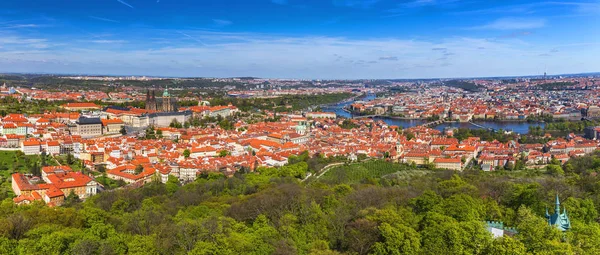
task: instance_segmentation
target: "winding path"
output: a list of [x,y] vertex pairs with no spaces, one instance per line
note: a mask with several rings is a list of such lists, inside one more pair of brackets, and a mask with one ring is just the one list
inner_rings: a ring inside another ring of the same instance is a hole
[[318,179],[324,175],[326,173],[332,168],[336,166],[343,165],[347,162],[339,162],[337,163],[333,163],[326,166],[322,169],[320,174],[317,177],[316,175],[316,179]]
[[[336,163],[333,163],[325,166],[315,178],[315,179],[319,179],[322,176],[332,168],[336,166],[342,165],[346,163],[347,162],[340,162]],[[311,177],[314,176],[310,173],[300,182],[304,182],[307,180]]]
[[[348,163],[348,162],[340,162],[336,163],[333,163],[325,166],[319,173],[316,177],[315,179],[319,179],[320,178],[326,173],[333,168],[337,166],[343,165]],[[374,158],[369,158],[361,162],[353,162],[349,163],[351,165],[354,164],[366,162],[371,160]],[[303,182],[307,180],[308,178],[312,176],[311,174],[310,176],[308,176],[300,182]]]

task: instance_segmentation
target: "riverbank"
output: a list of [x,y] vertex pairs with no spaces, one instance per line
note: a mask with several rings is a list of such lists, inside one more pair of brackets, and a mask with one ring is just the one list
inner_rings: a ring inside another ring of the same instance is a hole
[[[539,126],[544,127],[546,123],[532,123],[525,121],[520,121],[482,120],[474,120],[471,122],[489,129],[511,131],[520,134],[528,134],[530,126]],[[363,116],[366,118],[370,118],[376,121],[380,120],[385,122],[389,125],[400,126],[398,127],[407,128],[423,125],[430,122],[425,119],[417,118],[409,118],[397,116]],[[355,116],[344,108],[356,101],[345,100],[334,105],[329,105],[322,107],[322,111],[333,112],[339,117],[346,118],[355,118],[361,116]],[[431,127],[443,132],[447,128],[460,128],[479,129],[481,128],[466,122],[460,122],[449,121]],[[374,99],[374,95],[368,95],[364,98],[360,98],[365,101]],[[361,97],[358,94],[355,99]]]
[[[352,118],[383,118],[399,120],[413,120],[417,121],[434,122],[442,119],[434,120],[423,118],[417,118],[405,117],[389,115],[360,115],[345,108],[341,108],[346,112],[352,114]],[[514,120],[501,119],[473,119],[461,123],[476,122],[491,122],[508,123],[510,122],[517,123],[540,124],[544,124],[548,122],[540,121]],[[442,120],[445,122],[456,122],[460,123],[462,121],[456,120]],[[552,121],[548,123],[553,123]]]
[[[411,117],[398,116],[385,114],[381,115],[377,114],[362,114],[351,110],[346,107],[350,104],[344,104],[344,106],[340,108],[351,115],[351,117],[342,116],[340,117],[351,118],[384,118],[400,120],[414,120],[432,122],[440,120],[440,119],[436,120],[432,120],[427,118]],[[519,123],[540,124],[547,122],[541,121],[532,121],[521,119],[484,119],[474,118],[466,122],[512,122]],[[443,120],[446,122],[461,122],[458,120]]]
[[364,94],[355,95],[351,97],[345,99],[341,101],[335,103],[321,104],[316,107],[325,108],[338,105],[346,105],[354,102],[357,101],[357,98],[363,98],[369,96],[367,95],[363,93]]
[[353,117],[351,117],[356,119],[361,118],[386,118],[400,120],[420,120],[427,121],[427,119],[417,118],[402,117],[398,116],[378,115],[357,115],[349,110],[344,108],[342,110],[351,114],[352,114]]

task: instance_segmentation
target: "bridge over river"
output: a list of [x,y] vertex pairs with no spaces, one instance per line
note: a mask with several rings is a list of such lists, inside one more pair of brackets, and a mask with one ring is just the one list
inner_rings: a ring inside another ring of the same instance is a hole
[[470,124],[482,129],[486,129],[493,132],[497,131],[493,128],[488,127],[469,121]]
[[[421,126],[430,128],[434,128],[443,124],[448,123],[450,124],[455,123],[462,123],[469,124],[477,128],[484,129],[494,132],[497,130],[495,128],[487,127],[483,125],[469,121],[470,122],[454,122],[442,120],[435,120],[437,121],[433,121],[422,124],[416,126]],[[396,119],[390,117],[378,115],[363,115],[361,116],[352,116],[351,118],[355,119],[368,118],[386,118],[394,120],[409,120],[400,118]]]
[[[375,120],[381,120],[385,122],[389,125],[393,125],[407,128],[417,126],[424,126],[442,131],[449,127],[459,128],[482,129],[496,131],[501,129],[504,130],[509,130],[521,134],[527,134],[530,126],[539,126],[544,127],[545,123],[533,123],[522,121],[503,121],[479,120],[467,122],[447,122],[440,120],[429,122],[423,119],[409,119],[397,118],[386,116],[371,115],[363,116],[355,116],[347,109],[344,108],[353,102],[351,101],[344,101],[332,106],[323,107],[322,111],[335,112],[338,117],[351,118],[371,118]],[[368,99],[364,101],[369,101]]]
[[436,120],[438,121],[434,121],[423,124],[422,126],[431,128],[432,127],[438,126],[439,125],[445,123],[445,121],[443,120]]
[[[423,124],[422,126],[432,128],[448,122],[444,120],[436,120],[438,121],[434,121]],[[494,132],[496,131],[496,129],[479,124],[469,121],[469,124],[481,129],[485,129]],[[447,123],[451,123],[453,122],[449,122]]]

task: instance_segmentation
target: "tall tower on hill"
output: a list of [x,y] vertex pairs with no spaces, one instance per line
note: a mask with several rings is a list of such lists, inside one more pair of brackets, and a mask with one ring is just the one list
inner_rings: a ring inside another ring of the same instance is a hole
[[157,111],[157,105],[155,95],[155,91],[150,92],[150,90],[147,90],[145,103],[146,103],[145,109],[149,111]]
[[163,93],[162,98],[162,108],[161,110],[165,112],[172,112],[174,111],[173,106],[171,99],[171,96],[168,91],[168,87],[166,87]]

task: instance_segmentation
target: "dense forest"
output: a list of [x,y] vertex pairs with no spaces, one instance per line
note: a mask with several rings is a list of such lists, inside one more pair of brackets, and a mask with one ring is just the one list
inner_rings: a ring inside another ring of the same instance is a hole
[[552,82],[548,83],[540,84],[536,86],[538,89],[545,90],[561,90],[570,89],[568,88],[579,84],[578,82]]
[[320,105],[336,103],[349,98],[353,95],[349,93],[334,93],[332,94],[302,95],[285,95],[274,98],[248,98],[226,97],[216,97],[210,100],[211,105],[227,105],[230,103],[245,112],[256,110],[269,110],[277,112],[287,112],[307,109],[309,107],[316,107]]
[[[181,187],[173,177],[165,184],[153,182],[139,189],[121,189],[100,194],[84,202],[70,200],[66,207],[48,208],[41,204],[15,206],[9,198],[0,204],[0,254],[316,254],[600,254],[600,228],[597,209],[600,205],[600,177],[596,174],[600,167],[600,158],[597,154],[573,160],[563,166],[557,165],[563,172],[549,174],[541,170],[501,171],[490,173],[429,170],[379,161],[344,165],[335,169],[339,173],[325,174],[323,182],[317,178],[300,180],[317,165],[328,161],[304,156],[292,158],[292,164],[279,168],[260,168],[252,173],[239,173],[228,179],[217,173],[204,174],[194,182]],[[564,233],[548,225],[544,215],[546,208],[552,208],[556,193],[560,196],[572,222],[572,228]],[[486,220],[501,221],[519,231],[515,236],[493,239],[485,228]],[[334,180],[345,169],[348,182]]]
[[[285,112],[303,110],[307,109],[309,107],[317,108],[319,105],[336,103],[349,98],[353,96],[353,94],[347,93],[333,93],[331,94],[299,95],[284,95],[272,98],[248,98],[230,97],[222,94],[216,95],[208,100],[211,105],[215,106],[232,104],[244,112],[249,112],[263,110],[278,112]],[[131,106],[141,108],[145,108],[145,102],[141,101],[135,101],[133,102],[129,102],[117,104],[112,104],[117,106],[124,107]],[[198,101],[179,101],[177,106],[184,107],[188,107],[198,105]],[[102,105],[107,103],[96,101],[95,103]],[[2,108],[0,106],[0,114]]]
[[443,85],[450,87],[458,88],[462,89],[466,91],[473,92],[478,91],[484,87],[477,85],[474,83],[466,81],[454,80],[444,81]]
[[131,87],[150,88],[148,87],[163,88],[166,86],[175,86],[179,88],[221,88],[227,86],[241,87],[245,84],[241,82],[227,82],[206,78],[195,78],[174,80],[170,79],[145,81],[131,80],[108,81],[94,80],[80,80],[63,78],[53,75],[0,75],[0,84],[6,83],[12,86],[34,87],[42,89],[47,89],[51,91],[68,90],[92,90],[111,91],[118,87]]
[[545,130],[552,131],[563,131],[568,132],[583,133],[584,129],[587,127],[593,127],[598,126],[599,123],[596,121],[558,121],[554,122],[546,123],[545,128]]

